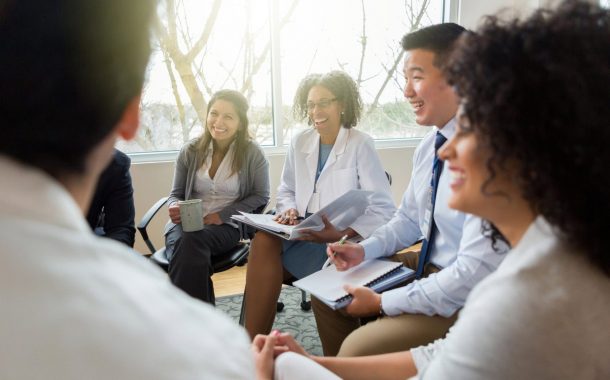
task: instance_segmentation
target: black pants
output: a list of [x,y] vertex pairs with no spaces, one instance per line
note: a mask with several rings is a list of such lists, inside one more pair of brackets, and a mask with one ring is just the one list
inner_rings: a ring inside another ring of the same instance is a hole
[[213,285],[211,278],[213,271],[211,260],[213,256],[221,254],[233,248],[239,241],[240,236],[237,229],[227,224],[221,225],[205,225],[203,230],[194,232],[183,232],[180,225],[176,225],[166,236],[166,254],[170,261],[169,274],[172,283],[193,297],[215,305],[215,299]]

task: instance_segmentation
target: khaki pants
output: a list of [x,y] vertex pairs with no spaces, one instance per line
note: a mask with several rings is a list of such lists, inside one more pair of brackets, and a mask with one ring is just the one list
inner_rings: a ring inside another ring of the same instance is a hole
[[[341,311],[335,311],[312,296],[312,305],[325,356],[362,356],[402,351],[430,343],[437,339],[444,337],[457,318],[457,313],[448,318],[437,316],[428,316],[420,314],[404,314],[392,317],[383,317],[365,324],[360,319],[352,317]],[[412,269],[416,269],[419,256],[419,252],[408,252],[395,255],[389,258],[396,261],[402,261],[404,265]],[[431,264],[427,264],[424,271],[424,276],[437,272],[438,268]]]

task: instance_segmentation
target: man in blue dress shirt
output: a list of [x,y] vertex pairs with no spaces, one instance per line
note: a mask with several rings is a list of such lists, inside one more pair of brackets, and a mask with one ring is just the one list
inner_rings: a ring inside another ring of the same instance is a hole
[[[422,140],[415,152],[411,180],[398,210],[390,222],[376,230],[372,236],[358,244],[331,245],[329,249],[336,253],[335,263],[339,269],[345,269],[358,264],[364,260],[394,255],[396,251],[410,246],[424,237],[422,252],[403,255],[399,258],[407,266],[417,271],[419,257],[426,257],[419,268],[422,277],[402,287],[378,294],[365,287],[348,288],[354,298],[351,304],[342,311],[333,311],[315,298],[312,303],[325,355],[356,356],[402,351],[428,343],[443,337],[454,322],[471,289],[498,266],[503,258],[504,247],[492,247],[491,241],[480,233],[483,220],[448,208],[450,172],[442,169],[442,160],[435,169],[440,175],[435,185],[433,178],[436,150],[455,133],[458,98],[442,74],[443,65],[464,28],[456,24],[447,23],[427,27],[404,36],[401,43],[406,53],[404,64],[405,87],[404,96],[413,108],[418,125],[434,127]],[[360,317],[384,316],[364,326]]]

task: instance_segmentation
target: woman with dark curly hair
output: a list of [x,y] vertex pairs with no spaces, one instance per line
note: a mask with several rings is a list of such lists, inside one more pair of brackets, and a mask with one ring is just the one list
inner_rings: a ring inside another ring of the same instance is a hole
[[306,216],[317,211],[353,188],[377,192],[365,213],[344,230],[339,230],[325,219],[325,228],[320,231],[311,230],[298,240],[286,241],[263,231],[258,232],[252,242],[247,270],[245,326],[252,337],[260,333],[269,333],[274,320],[277,299],[284,279],[301,278],[320,269],[326,259],[325,243],[337,241],[343,236],[350,238],[360,236],[365,238],[390,219],[395,210],[388,182],[371,137],[354,129],[360,117],[361,109],[361,99],[356,84],[349,75],[341,71],[332,71],[326,74],[312,74],[302,80],[295,96],[294,111],[296,116],[308,120],[308,124],[313,127],[297,135],[292,141],[288,151],[277,195],[277,212],[276,221],[283,224],[297,224],[300,216]]
[[[610,86],[610,12],[595,5],[572,1],[563,3],[556,11],[540,10],[526,20],[503,23],[493,16],[476,32],[463,37],[447,69],[447,75],[462,99],[458,130],[439,153],[452,173],[450,207],[486,218],[491,238],[507,240],[512,249],[498,269],[475,287],[447,337],[430,345],[395,354],[353,358],[311,358],[343,378],[404,378],[418,374],[418,378],[493,379],[589,379],[610,377],[610,331],[607,324],[610,311],[610,256],[603,245],[610,208],[610,177],[606,171],[610,161]],[[254,343],[255,350],[266,353],[264,344],[299,354],[281,355],[276,364],[276,379],[297,372],[304,375],[303,367],[313,363],[303,360],[304,351],[286,334],[273,334],[268,337],[257,337]],[[272,358],[259,353],[258,368],[265,368],[261,363]],[[318,373],[314,378],[337,378],[329,372],[326,377]]]

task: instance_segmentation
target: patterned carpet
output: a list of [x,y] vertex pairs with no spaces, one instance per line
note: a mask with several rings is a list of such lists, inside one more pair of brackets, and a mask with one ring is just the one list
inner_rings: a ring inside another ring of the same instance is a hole
[[[303,311],[300,306],[301,298],[301,293],[297,288],[291,287],[284,287],[281,294],[280,299],[285,305],[284,310],[276,314],[276,319],[273,328],[284,332],[288,332],[295,336],[298,342],[310,353],[317,355],[322,355],[322,350],[320,341],[312,311]],[[217,308],[229,314],[237,323],[241,309],[242,295],[231,296],[221,297],[216,300]]]

